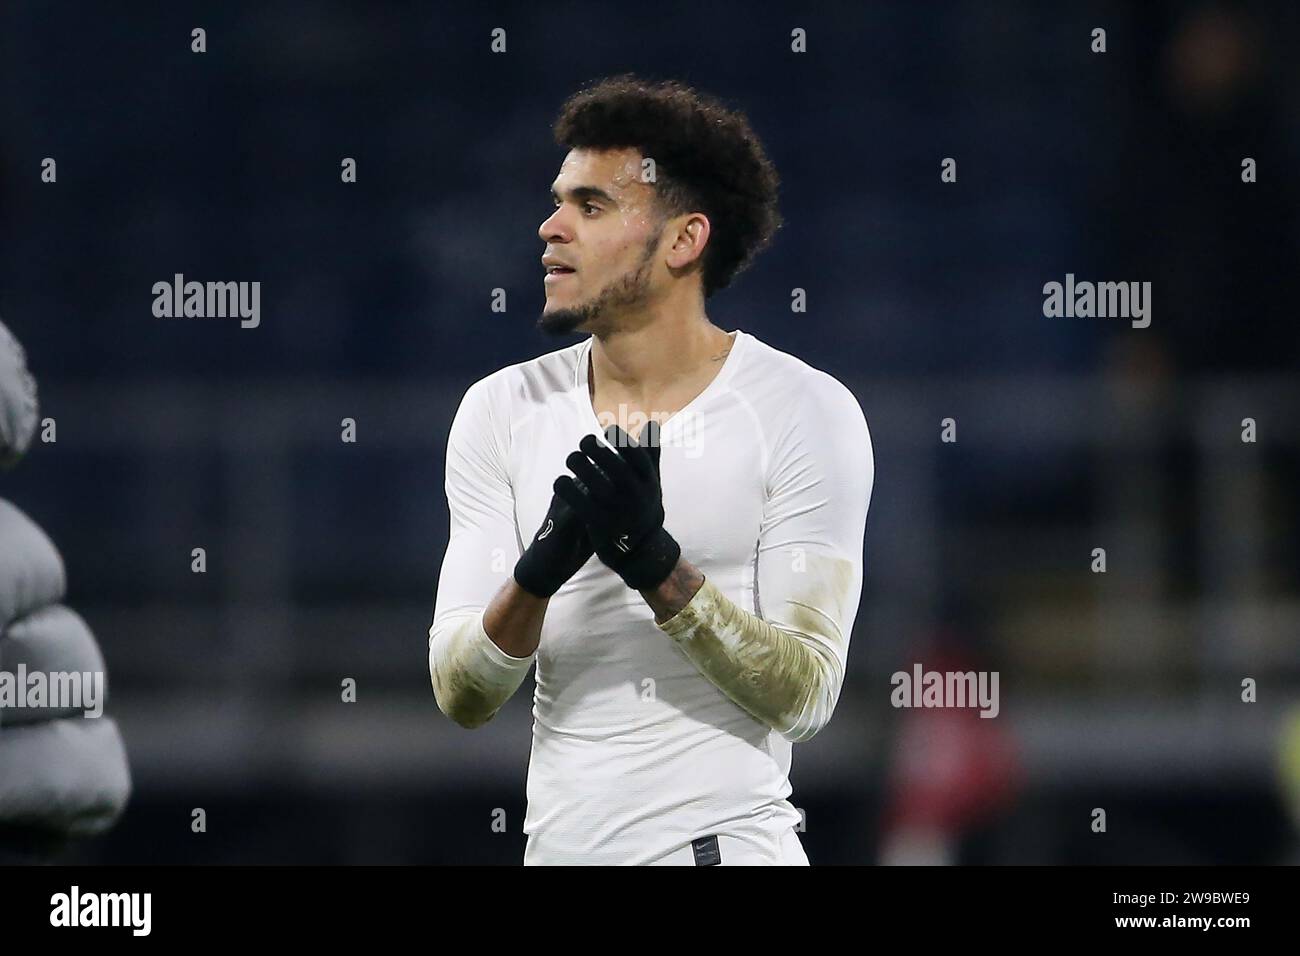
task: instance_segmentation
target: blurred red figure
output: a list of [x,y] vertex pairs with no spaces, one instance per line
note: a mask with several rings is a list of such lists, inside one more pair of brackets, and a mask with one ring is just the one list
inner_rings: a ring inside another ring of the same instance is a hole
[[[1003,717],[981,718],[979,705],[966,707],[910,708],[904,713],[890,765],[880,862],[889,865],[955,865],[960,838],[970,830],[998,816],[1013,805],[1023,779],[1014,738]],[[925,670],[943,673],[974,671],[977,663],[969,653],[942,639],[935,650],[921,656]]]

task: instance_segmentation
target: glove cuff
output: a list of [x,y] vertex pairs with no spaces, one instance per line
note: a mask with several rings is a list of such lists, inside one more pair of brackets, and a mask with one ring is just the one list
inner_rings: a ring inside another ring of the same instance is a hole
[[556,575],[542,566],[542,562],[535,560],[535,555],[531,548],[523,553],[514,567],[513,576],[516,583],[520,588],[538,598],[552,598],[565,581],[555,581]]
[[657,530],[646,537],[630,552],[602,556],[602,560],[618,573],[629,587],[636,591],[651,590],[668,578],[680,558],[681,552],[680,545],[661,525]]

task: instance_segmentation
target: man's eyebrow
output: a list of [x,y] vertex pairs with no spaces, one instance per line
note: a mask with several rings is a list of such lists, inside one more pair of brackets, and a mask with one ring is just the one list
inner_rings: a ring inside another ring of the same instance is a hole
[[[601,188],[592,186],[576,186],[568,190],[568,196],[572,201],[579,202],[594,199],[616,206],[617,202],[614,198]],[[552,200],[558,200],[559,196],[553,186],[550,191]]]

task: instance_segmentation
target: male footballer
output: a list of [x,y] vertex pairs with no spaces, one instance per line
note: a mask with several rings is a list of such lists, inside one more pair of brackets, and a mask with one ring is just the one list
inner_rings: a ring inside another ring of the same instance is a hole
[[584,333],[582,342],[489,374],[467,389],[451,426],[445,467],[451,526],[429,637],[429,671],[438,707],[464,728],[489,722],[536,662],[533,737],[527,785],[525,864],[807,865],[788,777],[793,743],[809,739],[827,723],[838,701],[861,590],[864,531],[875,468],[868,426],[856,398],[836,379],[740,330],[725,332],[709,320],[704,305],[765,247],[778,227],[777,176],[745,117],[685,86],[622,76],[578,92],[564,104],[554,134],[567,153],[551,188],[554,211],[539,227],[546,300],[539,327],[556,334]]

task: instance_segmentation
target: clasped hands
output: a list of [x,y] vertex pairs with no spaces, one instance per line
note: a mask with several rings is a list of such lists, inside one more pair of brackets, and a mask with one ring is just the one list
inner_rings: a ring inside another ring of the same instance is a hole
[[588,433],[564,462],[572,473],[559,476],[553,484],[553,497],[547,514],[533,540],[519,560],[513,573],[518,585],[538,597],[550,597],[595,554],[631,588],[639,591],[655,588],[669,576],[681,555],[680,546],[665,529],[659,464],[661,452],[658,423],[651,421],[644,426],[640,444],[615,424],[604,431],[612,449]]

